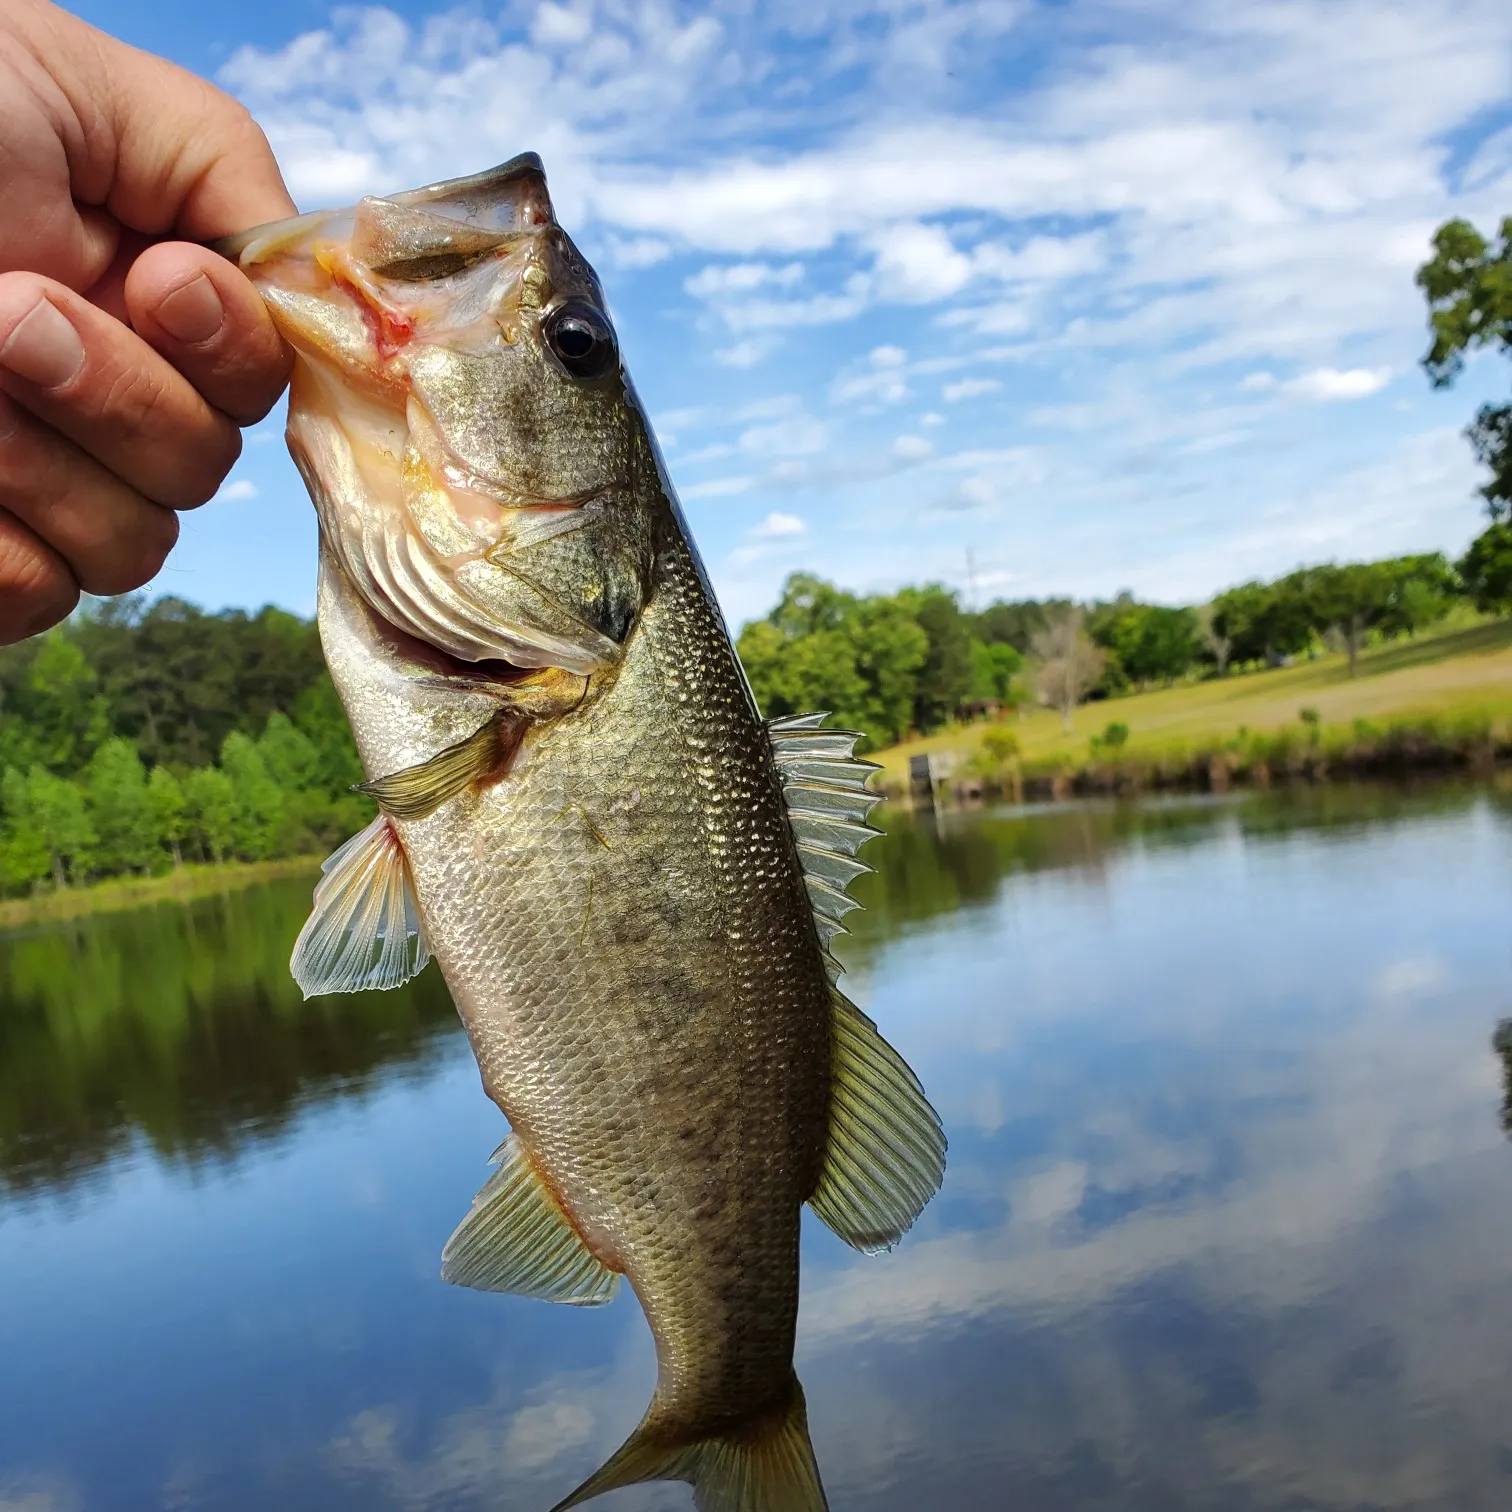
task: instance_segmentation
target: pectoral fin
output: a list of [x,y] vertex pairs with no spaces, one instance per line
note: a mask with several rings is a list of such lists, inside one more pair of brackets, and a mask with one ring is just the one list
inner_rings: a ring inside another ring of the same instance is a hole
[[879,1033],[874,1023],[839,992],[834,990],[834,1039],[829,1143],[819,1183],[808,1204],[841,1239],[864,1253],[890,1249],[914,1222],[943,1180],[946,1142],[941,1123],[912,1070]]
[[323,875],[314,892],[314,907],[295,944],[290,963],[291,972],[306,998],[325,994],[397,987],[418,973],[430,959],[406,857],[390,820],[383,814],[332,854],[322,866]]
[[353,788],[374,798],[386,813],[403,820],[416,820],[426,817],[446,801],[507,766],[524,734],[524,722],[506,714],[493,717],[471,736],[447,748],[425,762]]
[[512,1133],[496,1153],[500,1167],[474,1198],[473,1207],[443,1248],[442,1278],[451,1283],[485,1291],[508,1292],[579,1306],[601,1305],[613,1299],[619,1277],[593,1256],[539,1175],[517,1136]]

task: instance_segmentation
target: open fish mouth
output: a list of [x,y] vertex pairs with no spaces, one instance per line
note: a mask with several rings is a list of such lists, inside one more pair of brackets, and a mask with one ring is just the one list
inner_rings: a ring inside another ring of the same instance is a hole
[[335,558],[370,608],[401,630],[463,661],[495,660],[591,675],[618,662],[623,635],[640,608],[649,565],[615,517],[630,505],[636,437],[614,336],[596,278],[555,221],[539,158],[528,152],[484,173],[253,229],[215,244],[255,281],[296,354],[288,437]]

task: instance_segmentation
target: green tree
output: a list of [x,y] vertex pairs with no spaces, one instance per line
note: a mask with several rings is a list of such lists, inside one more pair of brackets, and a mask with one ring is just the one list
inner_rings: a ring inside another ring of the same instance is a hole
[[88,853],[96,838],[87,810],[83,793],[76,783],[56,776],[39,764],[33,766],[27,776],[25,795],[26,817],[46,846],[54,886],[62,887],[79,878],[82,860]]
[[1473,541],[1458,565],[1460,575],[1477,608],[1484,612],[1502,614],[1512,613],[1512,523],[1500,521],[1494,523]]
[[28,780],[18,768],[8,766],[0,778],[0,838],[0,884],[7,890],[23,888],[48,876],[52,863],[52,856],[45,837],[32,819]]
[[992,701],[1004,704],[1015,702],[1015,680],[1023,670],[1024,658],[1012,645],[1006,642],[984,642],[973,638],[970,645],[972,678],[969,695],[973,700]]
[[274,852],[283,806],[283,794],[269,773],[256,743],[240,731],[232,731],[222,744],[220,765],[231,784],[235,799],[235,852],[243,859],[260,861]]
[[59,625],[24,650],[26,661],[6,699],[6,719],[0,733],[0,752],[7,763],[19,766],[37,763],[60,775],[76,773],[110,731],[109,711],[96,674],[67,627]]
[[914,724],[923,733],[940,727],[958,714],[961,703],[969,697],[973,675],[970,628],[954,593],[938,584],[929,584],[920,589],[905,589],[896,597],[925,635],[927,644],[923,664],[918,668],[914,697]]
[[[1435,387],[1449,386],[1462,369],[1465,352],[1488,345],[1512,356],[1512,216],[1502,220],[1496,240],[1489,243],[1473,225],[1457,218],[1440,226],[1433,239],[1434,256],[1417,271],[1417,281],[1429,304],[1432,342],[1423,362]],[[1512,405],[1483,405],[1466,433],[1478,460],[1492,472],[1482,491],[1493,523],[1507,517],[1512,507]]]
[[1313,630],[1299,573],[1273,583],[1249,582],[1218,595],[1213,602],[1214,628],[1230,641],[1230,661],[1242,664],[1261,660],[1271,663],[1305,649],[1312,639]]
[[167,767],[160,765],[153,768],[147,783],[148,801],[158,835],[169,846],[175,867],[183,864],[182,843],[187,833],[186,800],[182,786]]
[[236,842],[239,813],[236,793],[230,778],[218,767],[203,767],[190,772],[184,784],[186,832],[198,845],[202,858],[219,863],[228,858]]
[[1366,633],[1385,619],[1391,609],[1393,578],[1382,563],[1364,563],[1339,566],[1329,564],[1307,569],[1303,592],[1314,628],[1320,631],[1335,629],[1344,641],[1351,678],[1356,675],[1358,654]]
[[264,734],[257,743],[257,750],[269,775],[284,793],[293,793],[316,787],[319,778],[320,756],[313,742],[283,713],[276,711],[269,716]]
[[101,745],[91,760],[85,776],[85,797],[95,838],[89,854],[90,870],[106,874],[149,870],[162,854],[160,839],[149,795],[146,773],[133,745],[122,737],[112,737]]
[[1380,564],[1389,579],[1388,602],[1378,624],[1386,636],[1411,635],[1443,619],[1462,592],[1462,584],[1454,569],[1441,552],[1391,559]]

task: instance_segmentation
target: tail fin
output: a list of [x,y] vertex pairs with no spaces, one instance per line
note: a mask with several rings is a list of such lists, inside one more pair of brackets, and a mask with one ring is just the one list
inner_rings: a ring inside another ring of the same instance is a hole
[[565,1512],[611,1490],[647,1481],[680,1480],[692,1484],[697,1512],[827,1512],[827,1504],[810,1440],[803,1393],[795,1375],[790,1402],[736,1425],[724,1434],[690,1442],[657,1429],[650,1414],[611,1459],[551,1512]]

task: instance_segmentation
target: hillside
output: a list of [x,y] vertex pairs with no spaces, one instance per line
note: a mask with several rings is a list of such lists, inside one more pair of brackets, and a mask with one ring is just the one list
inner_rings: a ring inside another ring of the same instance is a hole
[[[1217,744],[1246,732],[1270,733],[1298,723],[1301,709],[1314,709],[1323,728],[1422,717],[1486,717],[1500,723],[1512,717],[1512,621],[1492,621],[1363,650],[1353,680],[1343,654],[1327,655],[1289,667],[1219,678],[1085,704],[1076,710],[1069,735],[1057,713],[1038,709],[1007,725],[1018,737],[1025,767],[1087,761],[1091,738],[1115,720],[1129,726],[1128,757]],[[968,757],[977,747],[991,724],[954,725],[925,738],[899,743],[871,756],[884,767],[883,781],[890,786],[906,781],[909,756],[927,751],[952,751]]]

